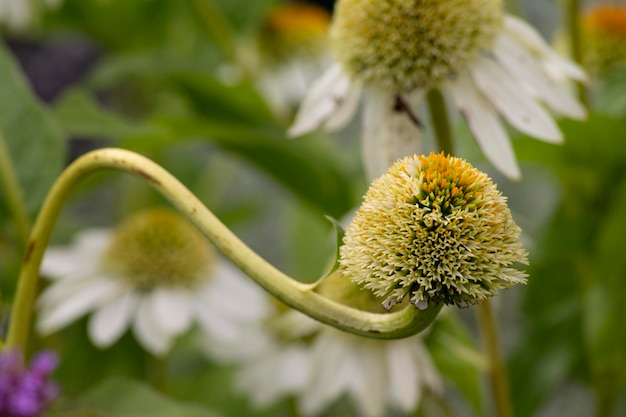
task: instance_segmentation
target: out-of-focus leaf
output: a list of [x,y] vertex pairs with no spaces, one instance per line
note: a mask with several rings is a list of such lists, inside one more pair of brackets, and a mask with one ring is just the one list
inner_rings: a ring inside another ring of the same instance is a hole
[[89,91],[78,88],[67,91],[54,105],[54,113],[66,134],[88,138],[97,138],[122,139],[138,135],[149,135],[154,131],[152,127],[127,120],[111,111],[104,108],[99,105]]
[[225,150],[235,154],[268,173],[305,201],[325,213],[338,217],[342,216],[353,206],[354,198],[349,180],[329,153],[312,138],[304,138],[296,140],[289,140],[279,131],[264,131],[251,127],[198,120],[161,120],[162,127],[166,127],[167,133],[160,137],[136,137],[124,143],[125,147],[139,151],[154,147],[156,143],[167,144],[179,140],[200,138],[213,142]]
[[44,107],[37,101],[9,53],[4,46],[0,45],[0,127],[5,139],[16,170],[18,178],[24,192],[24,196],[27,207],[32,212],[36,211],[62,168],[64,163],[66,151],[65,140],[59,127]]
[[586,122],[562,121],[561,127],[565,135],[565,143],[561,146],[549,145],[525,138],[517,142],[516,148],[521,159],[541,164],[552,169],[562,185],[562,200],[536,252],[530,255],[529,281],[525,303],[525,311],[528,325],[511,360],[512,390],[517,416],[530,416],[569,378],[576,378],[587,383],[597,392],[608,390],[615,392],[623,388],[626,363],[623,358],[624,334],[623,328],[624,306],[626,263],[622,254],[626,251],[626,242],[623,238],[626,204],[626,140],[626,121],[606,116],[591,115]]
[[141,382],[120,378],[112,378],[102,382],[78,400],[80,404],[78,410],[70,411],[66,414],[58,412],[49,417],[101,416],[106,417],[137,417],[141,416],[160,417],[220,417],[217,413],[198,405],[181,402],[167,397]]
[[462,395],[473,411],[473,415],[480,416],[484,415],[481,387],[481,375],[487,367],[487,361],[479,352],[472,338],[453,310],[449,310],[440,315],[431,327],[426,338],[426,343],[438,370]]

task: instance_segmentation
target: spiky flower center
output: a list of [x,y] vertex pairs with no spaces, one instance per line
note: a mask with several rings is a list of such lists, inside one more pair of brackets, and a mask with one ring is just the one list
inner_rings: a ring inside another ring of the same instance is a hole
[[260,29],[259,47],[266,59],[277,62],[283,62],[296,56],[315,55],[326,49],[327,45],[327,33],[330,22],[330,14],[324,9],[313,4],[297,2],[289,2],[273,7]]
[[137,288],[146,289],[165,286],[191,287],[210,276],[214,265],[214,255],[211,248],[198,230],[188,221],[172,211],[161,209],[151,209],[134,214],[115,229],[113,239],[106,251],[101,264],[102,270],[112,276],[126,281]]
[[429,302],[465,305],[493,296],[497,291],[525,281],[525,274],[511,267],[518,262],[527,263],[527,255],[519,239],[521,231],[512,218],[505,199],[488,177],[463,160],[439,154],[425,156],[412,156],[396,162],[387,173],[372,184],[346,233],[341,251],[340,263],[344,275],[384,298],[383,307],[389,308],[410,296],[410,301],[420,308],[426,308]]
[[615,64],[626,60],[626,6],[617,4],[606,5],[598,6],[586,12],[583,16],[583,34],[582,39],[584,64],[591,71],[597,73],[602,73],[612,68]]
[[490,47],[502,24],[503,14],[501,0],[340,0],[336,5],[331,31],[331,39],[337,58],[349,75],[367,84],[399,92],[408,91],[420,87],[426,88],[435,87],[461,70],[481,49]]

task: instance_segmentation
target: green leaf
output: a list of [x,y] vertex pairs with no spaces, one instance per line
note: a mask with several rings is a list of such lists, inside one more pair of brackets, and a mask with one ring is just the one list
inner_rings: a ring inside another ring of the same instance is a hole
[[0,45],[0,125],[16,170],[19,181],[24,193],[26,204],[30,212],[36,212],[55,179],[60,172],[65,161],[66,149],[65,140],[59,127],[44,107],[36,100],[11,55],[4,46]]
[[79,136],[89,138],[107,138],[119,140],[138,135],[148,135],[153,133],[153,127],[127,120],[111,111],[100,106],[89,91],[81,88],[69,90],[58,99],[53,109],[54,113],[67,135]]
[[345,235],[345,232],[342,225],[334,217],[327,215],[325,217],[331,222],[334,228],[336,237],[335,238],[336,241],[335,258],[332,266],[328,273],[324,275],[326,277],[331,274],[338,269],[339,265],[340,255],[340,249],[343,244],[343,239]]
[[487,361],[479,352],[472,338],[453,310],[447,310],[444,314],[440,314],[436,321],[431,327],[426,338],[426,343],[438,370],[463,396],[476,416],[484,415],[480,379],[487,366]]
[[282,132],[270,129],[261,129],[237,124],[191,119],[159,120],[166,133],[160,137],[137,137],[125,142],[124,146],[137,151],[143,151],[154,148],[157,143],[164,145],[180,140],[201,138],[216,144],[226,151],[235,154],[269,174],[305,201],[322,212],[338,217],[343,215],[355,204],[350,180],[320,140],[312,137],[289,140]]
[[89,416],[108,417],[138,417],[142,416],[159,417],[220,417],[218,414],[199,405],[181,402],[167,397],[141,382],[120,378],[112,378],[104,381],[83,396],[78,401],[80,405],[71,411],[51,413],[49,417],[85,417]]

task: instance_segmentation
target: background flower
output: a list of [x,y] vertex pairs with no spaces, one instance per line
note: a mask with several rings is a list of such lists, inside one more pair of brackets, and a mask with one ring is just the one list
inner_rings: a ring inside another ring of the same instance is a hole
[[460,0],[379,2],[374,0],[339,0],[333,18],[331,38],[337,61],[311,88],[304,100],[290,130],[291,135],[298,136],[322,126],[330,131],[342,128],[354,117],[360,96],[364,97],[362,144],[364,164],[370,180],[379,177],[397,158],[421,151],[415,143],[421,124],[412,102],[421,100],[428,91],[439,89],[449,93],[487,158],[502,172],[510,178],[520,178],[520,172],[508,135],[500,120],[500,115],[521,132],[548,142],[561,142],[563,138],[551,115],[544,109],[543,104],[557,114],[579,119],[585,118],[585,109],[570,93],[565,81],[569,79],[582,80],[586,78],[582,70],[550,49],[535,30],[520,19],[505,15],[500,1],[472,1]]
[[[153,209],[134,214],[113,231],[84,231],[78,237],[74,246],[67,248],[51,248],[44,259],[42,272],[53,279],[52,285],[46,289],[38,301],[39,309],[38,332],[47,335],[64,327],[81,316],[93,311],[89,324],[89,336],[98,347],[109,347],[132,325],[136,337],[143,347],[155,355],[162,356],[169,352],[176,337],[189,330],[194,322],[199,323],[201,329],[216,338],[231,337],[234,325],[238,320],[264,313],[267,305],[259,290],[232,266],[216,257],[202,235],[188,222],[173,212],[161,209]],[[229,301],[236,298],[247,307]]]

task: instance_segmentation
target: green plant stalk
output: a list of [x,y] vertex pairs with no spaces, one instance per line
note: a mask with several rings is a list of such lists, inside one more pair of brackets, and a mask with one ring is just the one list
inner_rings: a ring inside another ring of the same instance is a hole
[[28,241],[31,225],[28,213],[23,196],[22,190],[17,177],[16,172],[8,151],[4,137],[0,130],[0,184],[4,192],[8,207],[12,214],[15,222],[16,236],[20,253],[25,249]]
[[[571,57],[577,64],[581,65],[583,52],[581,40],[582,42],[580,19],[580,15],[581,9],[580,4],[580,0],[565,0],[565,13],[567,24],[568,37],[570,45]],[[589,106],[589,102],[586,87],[584,83],[577,80],[576,85],[577,95],[580,101],[587,109]]]
[[489,300],[484,300],[478,307],[479,321],[481,332],[489,362],[489,376],[491,388],[497,414],[500,417],[513,417],[509,386],[506,369],[502,354],[498,337],[498,332],[490,302]]
[[117,170],[132,174],[146,181],[171,202],[174,207],[187,216],[221,253],[270,293],[286,304],[322,322],[342,330],[370,338],[391,339],[407,337],[423,330],[434,320],[442,305],[431,305],[425,310],[421,311],[411,306],[395,313],[379,314],[364,312],[330,300],[314,292],[314,285],[301,283],[289,277],[268,263],[239,239],[179,181],[161,167],[143,156],[126,150],[109,148],[97,150],[84,155],[72,163],[58,178],[46,199],[33,228],[21,269],[7,343],[9,348],[14,347],[25,348],[36,291],[41,260],[59,214],[74,188],[89,175],[102,170]]
[[204,29],[213,40],[220,51],[230,62],[237,63],[236,50],[232,28],[230,24],[213,0],[191,0],[191,4],[200,18],[204,25]]
[[432,125],[434,129],[437,142],[440,150],[447,154],[452,155],[453,151],[452,137],[450,123],[445,102],[445,98],[440,90],[436,89],[430,89],[427,94],[427,101],[430,113]]
[[[489,300],[486,300],[479,305],[479,320],[482,335],[489,360],[489,368],[490,384],[498,417],[513,417],[508,381],[506,370],[500,350],[497,330]],[[452,155],[453,150],[451,130],[443,94],[437,90],[431,90],[428,94],[427,98],[432,121],[434,127],[439,150]]]

